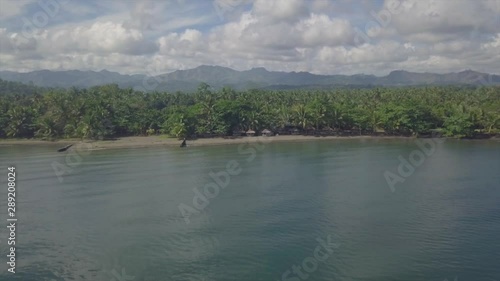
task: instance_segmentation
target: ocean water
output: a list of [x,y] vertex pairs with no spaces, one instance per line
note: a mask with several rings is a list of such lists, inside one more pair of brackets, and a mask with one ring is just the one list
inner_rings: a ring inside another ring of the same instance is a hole
[[464,280],[487,281],[500,280],[500,143],[496,141],[472,141],[442,140],[420,147],[415,140],[341,139],[288,143],[270,143],[188,148],[164,147],[89,151],[84,148],[57,154],[55,146],[0,146],[0,218],[7,226],[7,166],[16,166],[16,274],[7,272],[9,230],[3,226],[0,231],[1,269],[0,280],[89,280],[93,281],[192,280],[219,281],[298,280]]

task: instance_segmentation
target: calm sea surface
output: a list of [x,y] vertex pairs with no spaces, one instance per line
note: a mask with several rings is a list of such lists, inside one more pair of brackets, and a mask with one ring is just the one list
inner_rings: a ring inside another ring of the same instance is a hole
[[[173,148],[151,148],[85,151],[81,157],[70,157],[69,152],[56,154],[54,146],[0,146],[0,220],[7,226],[7,166],[15,165],[17,182],[16,274],[7,273],[8,230],[5,226],[0,229],[1,270],[0,280],[89,280],[93,281],[192,280],[200,281],[315,280],[466,280],[485,281],[500,280],[500,143],[496,141],[462,141],[448,140],[423,154],[413,140],[364,140],[360,139],[266,144],[256,148],[232,146]],[[397,166],[412,153],[417,167],[405,167],[400,176]],[[384,175],[390,173],[395,188],[393,193]],[[223,188],[217,186],[210,172],[218,174]],[[228,166],[233,175],[224,176]]]

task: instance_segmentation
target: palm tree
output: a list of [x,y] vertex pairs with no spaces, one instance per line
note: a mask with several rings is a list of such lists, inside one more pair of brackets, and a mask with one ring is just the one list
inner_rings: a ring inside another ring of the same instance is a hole
[[35,132],[35,136],[50,139],[60,135],[60,133],[58,130],[57,125],[52,118],[44,117],[40,119],[36,125],[39,129]]
[[303,104],[296,104],[293,108],[294,117],[296,126],[297,126],[305,130],[308,127],[309,123],[309,115],[305,105]]
[[16,106],[8,110],[7,115],[10,120],[5,131],[7,136],[19,138],[20,137],[33,137],[33,132],[32,113],[30,108],[20,106]]
[[323,124],[325,120],[326,112],[326,104],[318,99],[316,99],[307,105],[306,110],[309,115],[312,122],[313,123],[316,130],[319,130],[320,128]]
[[284,128],[292,123],[292,115],[291,115],[289,107],[283,105],[277,109],[277,118],[276,123],[278,128],[284,129]]

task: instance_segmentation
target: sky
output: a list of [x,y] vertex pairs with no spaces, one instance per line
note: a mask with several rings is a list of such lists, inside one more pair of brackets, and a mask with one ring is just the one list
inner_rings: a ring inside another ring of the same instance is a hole
[[469,70],[500,74],[500,0],[165,0],[123,0],[0,0],[0,70],[24,72],[43,69],[56,70],[107,70],[127,74],[159,75],[177,70],[194,68],[200,65],[218,65],[240,70],[262,67],[276,71],[306,71],[318,74],[372,74],[382,76],[394,70],[441,73]]

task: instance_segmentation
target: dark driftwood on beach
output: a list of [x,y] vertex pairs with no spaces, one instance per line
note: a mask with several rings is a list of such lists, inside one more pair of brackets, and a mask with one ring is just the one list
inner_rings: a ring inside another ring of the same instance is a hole
[[72,145],[73,147],[73,144],[69,144],[71,145],[68,145],[64,147],[57,150],[59,152],[63,152],[70,148]]
[[182,143],[181,143],[180,147],[186,147],[187,146],[186,141],[186,139],[184,138]]

